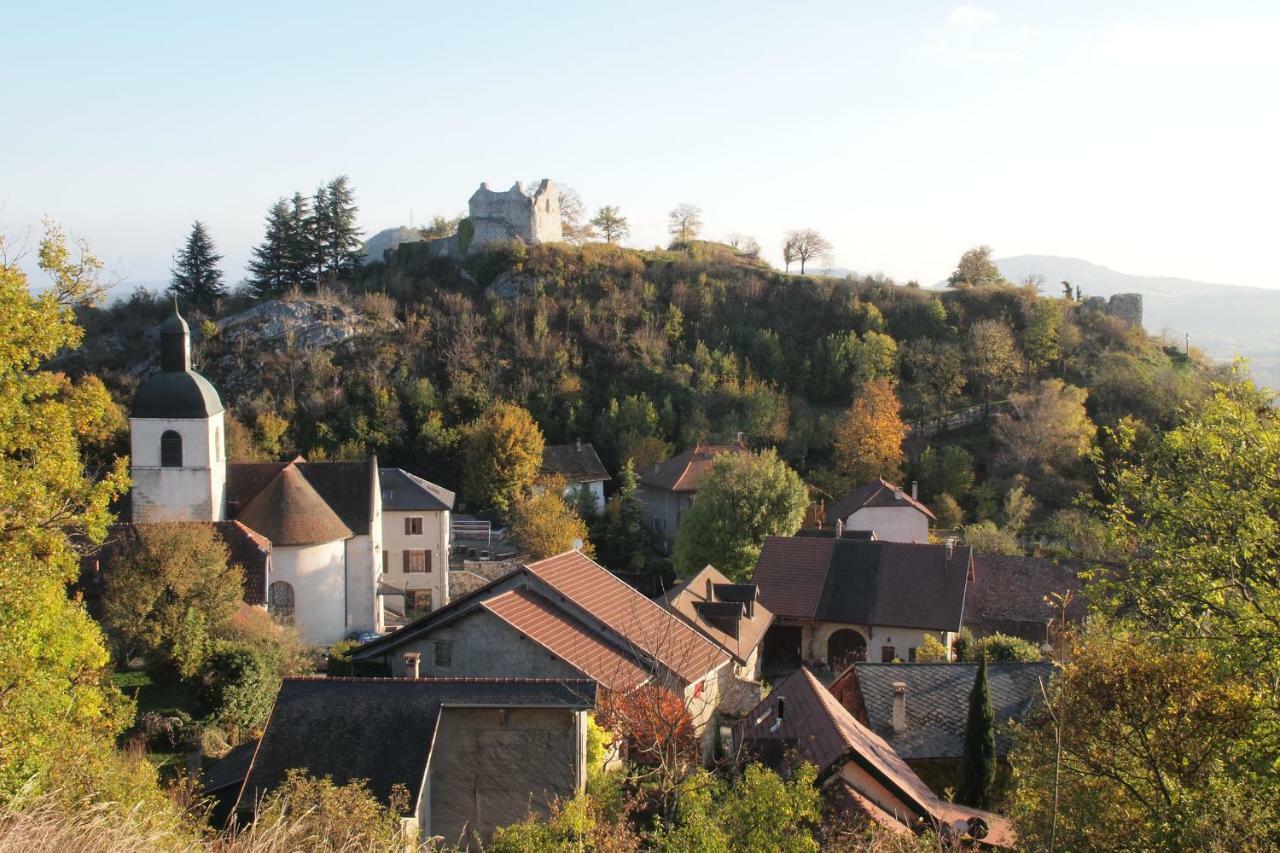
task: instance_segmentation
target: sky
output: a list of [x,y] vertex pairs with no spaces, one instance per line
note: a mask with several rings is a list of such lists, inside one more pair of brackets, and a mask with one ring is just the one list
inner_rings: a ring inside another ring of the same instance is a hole
[[777,264],[786,230],[815,227],[835,245],[833,265],[928,284],[944,279],[966,248],[989,243],[998,257],[1033,253],[1075,256],[1131,273],[1280,288],[1274,254],[1280,215],[1280,3],[1264,2],[875,2],[483,3],[38,3],[7,3],[0,35],[0,233],[34,247],[46,216],[89,243],[121,280],[120,292],[163,283],[193,220],[204,220],[223,254],[227,281],[238,282],[271,202],[343,174],[351,176],[366,233],[461,211],[481,180],[496,188],[548,176],[577,190],[589,209],[616,204],[632,223],[631,246],[666,243],[666,213],[682,201],[702,208],[707,238],[753,235]]

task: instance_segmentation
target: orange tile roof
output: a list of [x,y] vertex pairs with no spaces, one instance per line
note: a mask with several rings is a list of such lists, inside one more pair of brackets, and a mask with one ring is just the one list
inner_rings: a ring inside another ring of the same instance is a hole
[[640,477],[641,484],[678,492],[695,492],[704,476],[711,470],[715,457],[723,453],[749,453],[746,447],[740,444],[729,445],[698,445],[694,448],[665,461]]
[[517,588],[482,602],[483,607],[509,624],[519,632],[603,686],[612,690],[630,691],[649,680],[649,674],[624,653],[537,593],[527,588]]
[[659,601],[667,609],[675,613],[731,654],[743,664],[760,643],[775,616],[758,599],[754,604],[752,617],[743,616],[737,638],[699,615],[696,603],[707,601],[707,584],[709,580],[712,585],[732,583],[728,578],[709,564],[688,580],[674,587]]
[[532,575],[645,654],[659,662],[689,684],[693,683],[730,660],[728,654],[675,616],[641,594],[580,552],[575,550],[529,564],[524,568]]

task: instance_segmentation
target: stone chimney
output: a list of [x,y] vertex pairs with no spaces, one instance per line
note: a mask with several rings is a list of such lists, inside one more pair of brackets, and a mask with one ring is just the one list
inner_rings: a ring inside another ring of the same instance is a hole
[[895,487],[894,496],[895,501],[902,501],[904,498],[904,494],[903,490],[899,487]]
[[911,486],[911,496],[913,500],[918,500],[918,481],[913,480]]
[[904,734],[907,729],[906,703],[907,699],[907,683],[899,681],[892,684],[893,693],[892,724],[894,735]]
[[839,539],[842,538],[844,529],[844,521],[841,519],[837,519],[835,526],[835,538]]
[[710,602],[715,601],[714,592],[714,584],[712,579],[709,576],[706,581],[705,596],[705,601]]
[[405,678],[416,679],[420,677],[420,668],[421,654],[418,652],[407,652],[403,656]]

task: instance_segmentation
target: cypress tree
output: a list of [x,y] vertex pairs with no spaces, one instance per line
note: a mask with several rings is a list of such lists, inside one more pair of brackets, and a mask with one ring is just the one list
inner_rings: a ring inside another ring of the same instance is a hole
[[289,246],[291,222],[291,209],[288,201],[282,197],[270,209],[266,218],[266,233],[263,243],[253,249],[248,268],[251,274],[250,282],[255,295],[261,298],[272,298],[281,294],[288,289],[291,284],[289,261]]
[[982,654],[977,674],[970,694],[969,707],[962,763],[962,776],[957,796],[959,802],[976,808],[989,809],[996,768],[995,722],[990,693],[986,655]]
[[196,303],[206,305],[225,294],[225,289],[222,283],[222,271],[216,266],[223,256],[217,253],[206,226],[198,220],[193,223],[193,227],[185,245],[177,254],[169,290],[174,294]]

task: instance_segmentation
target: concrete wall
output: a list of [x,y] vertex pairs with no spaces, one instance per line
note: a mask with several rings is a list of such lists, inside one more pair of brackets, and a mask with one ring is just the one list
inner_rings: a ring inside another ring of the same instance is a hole
[[900,507],[864,507],[854,512],[845,519],[845,530],[873,530],[879,540],[885,541],[915,543],[929,543],[929,518],[913,507],[905,504]]
[[380,546],[376,545],[371,535],[357,535],[346,540],[344,546],[346,565],[344,578],[346,586],[345,613],[344,622],[347,632],[380,630],[382,622],[376,594],[376,559],[380,561]]
[[[442,606],[449,601],[449,511],[384,511],[381,527],[387,570],[382,579],[391,586],[402,589],[431,590],[433,610]],[[426,573],[405,573],[403,555],[405,550],[428,550],[432,552],[431,570]],[[418,517],[423,518],[423,533],[419,535],[405,535],[405,518]]]
[[289,583],[294,589],[294,619],[307,643],[326,645],[343,640],[347,634],[345,573],[346,545],[344,539],[327,543],[303,546],[273,546],[271,572],[268,577],[268,600],[270,600],[270,583],[281,581]]
[[420,805],[419,823],[426,828],[426,835],[441,835],[447,843],[474,849],[487,842],[496,828],[520,821],[531,812],[546,816],[555,798],[569,798],[581,790],[585,781],[585,713],[580,711],[534,708],[445,708],[442,713],[427,772],[429,794]]
[[[132,509],[134,522],[183,521],[225,521],[226,465],[224,447],[225,432],[223,412],[209,418],[191,419],[134,418],[130,420],[131,442]],[[183,467],[161,467],[160,436],[169,429],[178,432],[183,440]]]

